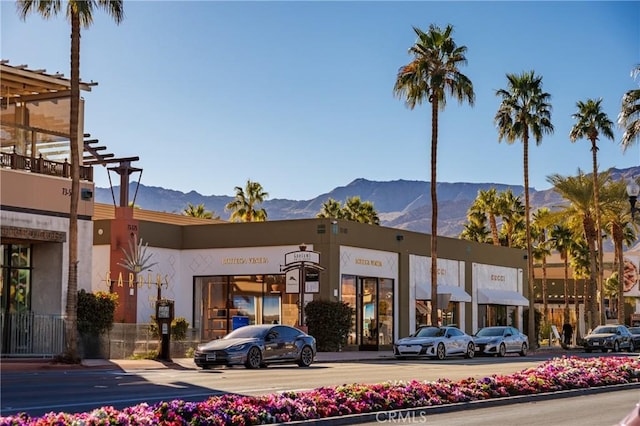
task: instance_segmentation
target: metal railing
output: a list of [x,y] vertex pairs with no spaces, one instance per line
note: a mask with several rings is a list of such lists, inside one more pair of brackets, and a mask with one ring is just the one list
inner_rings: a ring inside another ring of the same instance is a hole
[[[6,168],[29,171],[35,173],[61,177],[70,178],[71,168],[67,160],[62,163],[44,159],[41,154],[37,157],[26,156],[18,154],[15,151],[11,153],[5,152],[0,152],[0,163],[1,167]],[[91,166],[80,166],[80,180],[93,181],[93,170]]]
[[63,352],[65,343],[64,338],[65,333],[64,320],[60,315],[46,315],[30,313],[0,313],[1,332],[0,337],[0,353],[4,356],[37,357],[52,357]]

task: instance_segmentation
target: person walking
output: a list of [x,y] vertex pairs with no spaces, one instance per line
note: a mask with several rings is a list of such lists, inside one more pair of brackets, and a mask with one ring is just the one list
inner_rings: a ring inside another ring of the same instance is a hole
[[567,321],[563,326],[562,331],[563,329],[563,341],[564,345],[570,345],[572,340],[573,329],[571,324]]

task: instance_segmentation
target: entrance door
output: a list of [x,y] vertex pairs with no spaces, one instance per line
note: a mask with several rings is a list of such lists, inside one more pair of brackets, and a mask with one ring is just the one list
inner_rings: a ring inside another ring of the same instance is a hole
[[358,336],[360,336],[360,348],[363,350],[377,350],[379,342],[378,315],[378,287],[376,278],[358,277],[358,304],[357,311],[359,315],[357,315],[358,327]]

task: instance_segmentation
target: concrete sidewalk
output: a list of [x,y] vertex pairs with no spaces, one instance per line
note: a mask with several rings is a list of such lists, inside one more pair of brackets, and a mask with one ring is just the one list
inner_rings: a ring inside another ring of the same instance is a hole
[[[167,361],[148,359],[84,359],[79,365],[59,363],[50,358],[0,358],[0,372],[38,371],[56,369],[78,369],[89,368],[120,369],[124,371],[163,369],[198,369],[192,358],[177,358]],[[315,363],[340,362],[358,362],[388,360],[394,359],[392,351],[344,351],[342,352],[319,352],[316,357]],[[547,353],[559,356],[565,355],[584,350],[580,347],[564,349],[559,346],[545,346],[529,353]]]

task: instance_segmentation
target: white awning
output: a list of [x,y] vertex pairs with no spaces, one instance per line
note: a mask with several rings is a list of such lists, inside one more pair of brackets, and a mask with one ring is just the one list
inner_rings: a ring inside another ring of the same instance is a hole
[[515,306],[529,306],[529,301],[518,292],[505,290],[491,289],[478,289],[478,297],[477,304],[493,304]]
[[[455,302],[471,302],[471,296],[462,288],[457,286],[447,285],[438,285],[437,290],[438,294],[451,294],[450,301]],[[417,285],[416,288],[416,295],[415,293],[416,300],[431,300],[431,288],[424,285]]]
[[461,287],[448,285],[438,285],[437,290],[438,294],[451,294],[450,301],[455,302],[471,302],[471,296],[463,289]]

